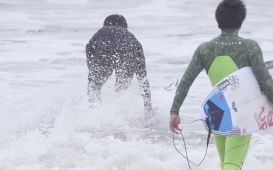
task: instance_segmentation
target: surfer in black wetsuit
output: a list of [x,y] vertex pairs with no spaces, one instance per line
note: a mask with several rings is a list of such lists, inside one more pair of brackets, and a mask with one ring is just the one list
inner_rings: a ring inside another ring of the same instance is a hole
[[115,91],[119,92],[129,87],[134,74],[136,74],[137,79],[142,91],[142,95],[144,99],[144,104],[145,114],[150,115],[152,110],[151,97],[150,86],[147,77],[146,67],[144,53],[141,45],[134,35],[127,30],[128,26],[126,20],[123,16],[119,15],[109,15],[105,20],[102,28],[97,31],[86,46],[86,50],[87,64],[89,70],[88,79],[89,80],[88,87],[89,103],[90,101],[92,107],[94,103],[101,103],[101,89],[103,85],[109,78],[115,69],[116,82],[115,85]]

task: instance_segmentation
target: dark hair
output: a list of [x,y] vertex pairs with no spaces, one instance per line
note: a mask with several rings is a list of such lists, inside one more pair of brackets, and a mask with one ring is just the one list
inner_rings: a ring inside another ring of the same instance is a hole
[[124,16],[116,14],[115,15],[111,15],[106,18],[104,22],[103,26],[117,26],[122,27],[127,29],[128,27],[128,25]]
[[215,15],[218,25],[219,28],[222,29],[236,29],[241,28],[241,26],[246,16],[246,11],[245,4],[240,0],[223,0],[218,6],[216,10]]

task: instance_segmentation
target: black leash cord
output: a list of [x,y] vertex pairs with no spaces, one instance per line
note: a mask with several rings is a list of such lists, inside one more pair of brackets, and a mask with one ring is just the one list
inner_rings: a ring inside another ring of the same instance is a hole
[[186,159],[187,159],[188,164],[190,169],[191,170],[191,168],[189,163],[190,161],[193,165],[195,163],[193,163],[188,159],[186,147],[185,141],[183,135],[181,131],[179,132],[181,133],[183,140],[186,153],[186,157],[177,149],[174,141],[174,133],[173,136],[173,142],[174,146],[178,153],[184,157]]
[[180,131],[181,135],[183,139],[185,149],[186,155],[185,157],[176,147],[174,140],[174,132],[173,135],[173,142],[174,146],[178,153],[184,157],[186,159],[187,159],[188,164],[190,169],[191,170],[191,167],[189,163],[191,163],[196,166],[200,166],[204,160],[207,154],[208,147],[209,143],[209,141],[211,134],[211,129],[210,124],[208,118],[206,118],[206,123],[208,127],[209,131],[207,139],[207,145],[205,155],[201,162],[197,165],[191,161],[190,161],[188,157],[187,152],[185,141],[182,131]]

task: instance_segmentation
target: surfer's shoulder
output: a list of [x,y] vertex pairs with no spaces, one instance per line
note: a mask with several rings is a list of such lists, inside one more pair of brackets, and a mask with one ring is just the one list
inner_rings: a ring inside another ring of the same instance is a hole
[[209,40],[208,42],[204,42],[200,44],[197,48],[198,51],[203,51],[209,48],[210,44]]
[[254,40],[250,39],[246,39],[240,38],[242,42],[243,42],[251,47],[260,47],[258,43]]
[[252,53],[257,53],[261,54],[262,53],[261,50],[262,52],[260,45],[255,40],[249,39],[244,39],[245,46],[247,50],[248,51]]

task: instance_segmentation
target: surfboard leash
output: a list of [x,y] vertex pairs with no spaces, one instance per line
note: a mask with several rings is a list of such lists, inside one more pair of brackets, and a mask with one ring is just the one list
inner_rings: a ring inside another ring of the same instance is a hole
[[191,168],[190,163],[191,163],[196,166],[200,166],[204,160],[207,154],[208,147],[209,143],[209,140],[211,136],[211,129],[210,124],[208,118],[205,119],[207,120],[203,120],[199,119],[202,121],[205,121],[207,125],[209,130],[208,132],[207,143],[205,155],[202,160],[198,165],[194,163],[190,160],[189,159],[187,153],[187,149],[184,137],[182,131],[180,131],[180,133],[182,137],[183,141],[186,154],[186,156],[183,155],[176,147],[174,140],[174,132],[173,135],[173,142],[174,146],[178,153],[186,159],[188,163],[188,165],[190,169],[191,170]]

